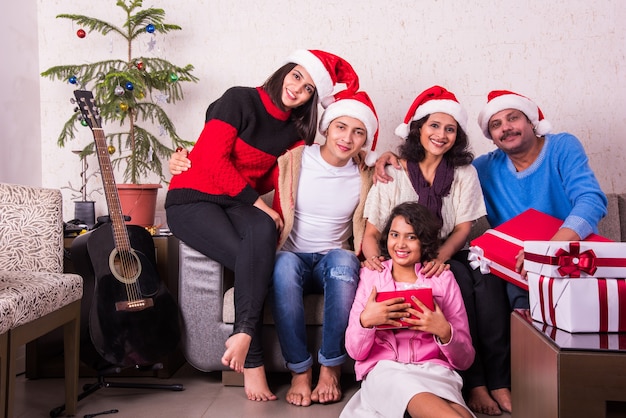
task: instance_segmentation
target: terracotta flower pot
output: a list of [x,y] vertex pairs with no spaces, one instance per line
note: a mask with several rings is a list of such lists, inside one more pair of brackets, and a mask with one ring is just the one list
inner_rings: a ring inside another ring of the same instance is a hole
[[126,222],[127,224],[143,226],[144,227],[153,226],[155,216],[157,195],[158,191],[162,186],[161,184],[117,184],[118,193],[123,214],[131,217],[130,221]]

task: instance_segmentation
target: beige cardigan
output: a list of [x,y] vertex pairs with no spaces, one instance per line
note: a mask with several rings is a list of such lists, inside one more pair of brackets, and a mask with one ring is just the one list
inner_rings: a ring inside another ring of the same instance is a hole
[[[297,195],[304,145],[289,150],[278,159],[278,178],[275,190],[274,206],[279,202],[280,208],[273,208],[283,215],[284,225],[278,244],[278,249],[281,249],[293,227],[295,212],[295,204]],[[361,244],[365,230],[366,220],[363,216],[364,208],[367,195],[372,184],[372,169],[361,170],[361,190],[359,203],[353,215],[353,241],[355,253],[359,255],[361,251]]]

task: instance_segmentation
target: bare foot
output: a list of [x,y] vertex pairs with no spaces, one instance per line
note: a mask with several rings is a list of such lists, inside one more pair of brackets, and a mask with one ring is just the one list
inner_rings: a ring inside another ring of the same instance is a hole
[[479,386],[471,389],[469,396],[468,405],[471,410],[475,412],[492,416],[502,415],[502,411],[496,401],[488,393],[486,386]]
[[336,402],[340,400],[342,396],[341,385],[340,387],[341,366],[333,366],[331,367],[321,366],[319,379],[317,385],[311,395],[311,400],[314,402],[318,402],[323,404],[328,403]]
[[310,367],[306,372],[300,373],[291,372],[292,376],[291,385],[286,395],[286,401],[291,404],[298,406],[310,406],[311,404],[312,369]]
[[244,333],[237,333],[229,337],[225,343],[226,349],[221,360],[224,365],[229,367],[235,371],[240,373],[244,371],[244,363],[251,341],[251,336]]
[[490,391],[491,397],[496,401],[501,409],[506,412],[512,413],[512,406],[511,393],[509,388],[501,388]]
[[248,399],[254,401],[272,401],[277,399],[276,395],[270,390],[267,382],[264,365],[253,368],[244,368],[243,372],[244,376],[244,389]]

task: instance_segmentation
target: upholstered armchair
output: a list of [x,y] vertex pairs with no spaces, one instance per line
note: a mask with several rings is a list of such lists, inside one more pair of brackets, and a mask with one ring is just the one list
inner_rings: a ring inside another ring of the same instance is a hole
[[68,414],[75,415],[78,393],[78,376],[80,325],[80,306],[83,288],[82,278],[76,274],[63,274],[63,241],[62,196],[58,190],[0,183],[0,415],[13,417],[13,401],[16,370],[16,353],[19,347],[61,326],[64,332],[65,386],[65,408]]

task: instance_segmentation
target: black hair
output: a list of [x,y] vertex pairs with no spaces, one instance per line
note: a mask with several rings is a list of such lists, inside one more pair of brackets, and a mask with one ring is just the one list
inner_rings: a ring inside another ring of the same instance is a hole
[[437,218],[424,206],[416,202],[405,202],[394,207],[387,219],[386,224],[381,235],[380,245],[381,254],[386,258],[390,257],[387,247],[388,237],[393,220],[399,216],[403,217],[408,224],[412,226],[415,233],[420,241],[422,250],[421,259],[422,263],[436,258],[441,244],[439,236],[440,228]]
[[[317,129],[318,109],[317,105],[318,99],[317,89],[315,89],[310,99],[302,105],[292,110],[291,117],[294,121],[298,132],[307,145],[311,145],[315,140]],[[286,110],[282,102],[282,91],[284,79],[293,69],[298,64],[292,63],[287,63],[274,72],[263,84],[263,88],[268,94],[273,103],[281,109]]]
[[[399,153],[400,157],[408,161],[421,162],[425,157],[425,150],[420,141],[420,130],[430,116],[430,114],[411,122],[408,136],[405,142],[399,148]],[[454,167],[469,165],[472,161],[474,157],[469,148],[468,136],[457,122],[457,126],[456,141],[450,150],[444,154],[444,158]]]

